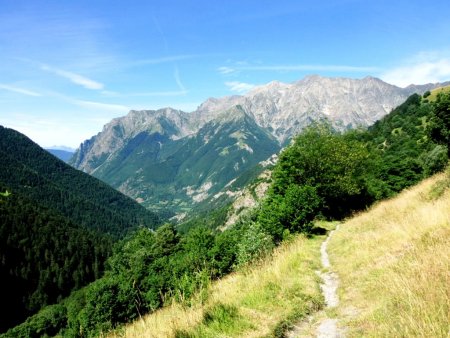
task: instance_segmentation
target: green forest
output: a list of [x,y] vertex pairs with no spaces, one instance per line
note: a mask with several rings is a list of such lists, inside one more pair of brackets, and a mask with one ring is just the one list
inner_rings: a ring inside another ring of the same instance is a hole
[[[271,186],[266,198],[258,209],[232,227],[222,232],[211,228],[211,221],[199,218],[188,227],[165,224],[154,230],[142,226],[115,244],[105,266],[103,275],[87,286],[76,291],[54,305],[47,306],[21,324],[6,332],[3,337],[36,337],[59,334],[69,337],[88,337],[97,336],[165,305],[174,299],[188,306],[192,295],[206,289],[211,281],[242,267],[263,256],[292,234],[301,232],[313,237],[317,229],[312,225],[316,219],[339,220],[384,198],[393,196],[403,189],[438,171],[444,170],[448,164],[450,136],[450,94],[439,94],[435,101],[429,101],[427,92],[424,96],[414,95],[384,118],[366,130],[337,131],[325,121],[306,127],[281,154],[273,170]],[[88,263],[94,264],[88,271],[98,278],[102,268],[95,269],[95,254]],[[14,197],[14,187],[1,186],[13,193],[9,197],[1,197],[3,207]],[[97,251],[98,255],[108,255],[106,245],[104,251]],[[59,274],[53,276],[58,283]],[[53,262],[50,254],[48,261]]]
[[0,182],[13,193],[21,194],[34,201],[38,201],[40,205],[53,210],[71,219],[79,226],[108,234],[117,239],[124,236],[139,225],[152,225],[158,222],[157,216],[101,181],[83,173],[73,168],[42,149],[25,136],[15,131],[0,126]]
[[51,155],[23,135],[13,130],[0,127],[0,191],[4,192],[0,197],[0,277],[3,287],[0,292],[2,303],[0,310],[1,315],[0,332],[20,323],[46,305],[57,303],[72,292],[100,277],[103,273],[106,259],[110,256],[114,242],[141,226],[156,227],[158,223],[157,217],[130,199],[98,180],[76,170]]

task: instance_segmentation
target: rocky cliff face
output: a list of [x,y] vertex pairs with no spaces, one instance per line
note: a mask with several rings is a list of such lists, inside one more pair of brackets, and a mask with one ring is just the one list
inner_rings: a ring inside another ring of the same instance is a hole
[[188,212],[197,204],[216,196],[234,180],[276,152],[304,127],[316,120],[327,119],[340,129],[344,129],[370,125],[387,114],[414,92],[421,94],[440,85],[432,84],[399,88],[372,77],[357,79],[310,76],[300,81],[288,84],[275,81],[256,88],[245,95],[208,99],[194,112],[188,113],[168,108],[155,111],[132,111],[126,116],[112,120],[99,134],[84,142],[76,152],[70,163],[75,167],[102,179],[150,208],[157,210],[170,210],[176,213]]
[[405,101],[407,97],[414,93],[421,94],[440,85],[432,84],[402,88],[391,85],[373,77],[368,77],[361,79],[337,78],[330,78],[313,75],[294,83],[288,84],[275,81],[254,89],[244,96],[232,96],[219,99],[210,99],[203,103],[195,113],[214,115],[234,105],[241,105],[243,109],[254,117],[258,125],[268,130],[282,143],[286,142],[312,121],[325,118],[330,120],[336,126],[342,128],[351,128],[370,125],[387,114],[394,108]]

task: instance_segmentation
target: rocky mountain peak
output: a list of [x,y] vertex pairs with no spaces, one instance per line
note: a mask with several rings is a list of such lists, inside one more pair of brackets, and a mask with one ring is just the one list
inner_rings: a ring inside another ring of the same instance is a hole
[[105,125],[102,132],[83,143],[71,160],[72,165],[98,177],[147,206],[162,210],[170,209],[177,213],[183,212],[217,194],[246,170],[267,159],[287,143],[306,126],[314,121],[326,118],[337,127],[342,129],[370,125],[387,114],[414,92],[421,94],[438,86],[433,84],[400,88],[373,77],[358,79],[312,75],[293,83],[272,82],[255,88],[246,94],[216,98],[210,98],[200,105],[196,111],[189,113],[169,108],[154,110],[132,110],[126,116],[115,119]]

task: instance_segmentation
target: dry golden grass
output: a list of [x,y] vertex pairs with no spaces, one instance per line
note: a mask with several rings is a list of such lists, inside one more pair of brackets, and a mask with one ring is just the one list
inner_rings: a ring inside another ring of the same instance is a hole
[[440,174],[403,193],[391,200],[379,203],[368,212],[359,215],[341,225],[340,229],[331,240],[329,246],[329,255],[333,267],[340,277],[340,286],[339,293],[341,301],[339,312],[348,328],[347,336],[352,337],[450,337],[450,189],[446,189],[437,200],[430,197],[438,181],[442,182],[446,179],[444,174]]
[[429,96],[426,98],[430,101],[435,101],[438,94],[439,93],[446,93],[450,91],[450,86],[447,86],[443,87],[437,88],[433,90],[432,89],[430,96]]
[[300,318],[322,306],[323,300],[319,290],[317,277],[314,271],[320,267],[320,244],[325,237],[321,236],[313,239],[307,239],[301,235],[289,242],[276,249],[272,256],[259,264],[228,276],[212,284],[207,301],[203,304],[199,301],[191,307],[185,307],[175,303],[152,314],[148,315],[116,332],[111,337],[173,337],[177,334],[192,337],[259,337],[271,334],[281,322]]

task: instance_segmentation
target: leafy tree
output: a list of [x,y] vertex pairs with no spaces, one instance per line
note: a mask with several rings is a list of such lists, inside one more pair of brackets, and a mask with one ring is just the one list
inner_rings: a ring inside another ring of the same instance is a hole
[[287,187],[283,195],[271,195],[264,203],[259,214],[258,220],[264,230],[272,236],[276,243],[280,242],[283,238],[283,234],[287,229],[290,233],[299,232],[309,232],[312,220],[316,217],[322,203],[321,199],[317,194],[316,188],[307,185],[303,186],[292,184]]
[[232,271],[232,268],[236,260],[237,247],[242,237],[243,230],[239,227],[235,227],[219,233],[215,235],[214,240],[214,244],[210,251],[211,259],[211,275],[214,277],[219,277],[228,273]]
[[190,265],[193,270],[197,269],[199,270],[206,269],[210,269],[210,263],[212,259],[211,254],[211,250],[214,245],[214,236],[211,230],[203,226],[199,226],[191,230],[184,239],[183,244],[183,249],[187,254],[187,261],[184,263]]
[[448,150],[445,146],[441,145],[436,145],[431,151],[421,154],[419,159],[425,176],[429,176],[435,173],[441,171],[445,167],[448,162],[448,156],[447,154]]
[[352,134],[342,135],[334,132],[328,123],[311,125],[295,138],[294,143],[281,153],[278,164],[273,171],[273,178],[272,195],[284,196],[291,185],[309,186],[314,188],[323,203],[321,210],[324,214],[337,217],[341,216],[353,208],[353,196],[363,196],[365,187],[364,175],[367,171],[369,153],[365,144],[357,140]]
[[436,100],[432,105],[432,126],[430,131],[431,137],[436,143],[443,144],[447,149],[447,153],[450,158],[450,97],[450,92],[446,93],[442,92],[443,93],[438,93]]

